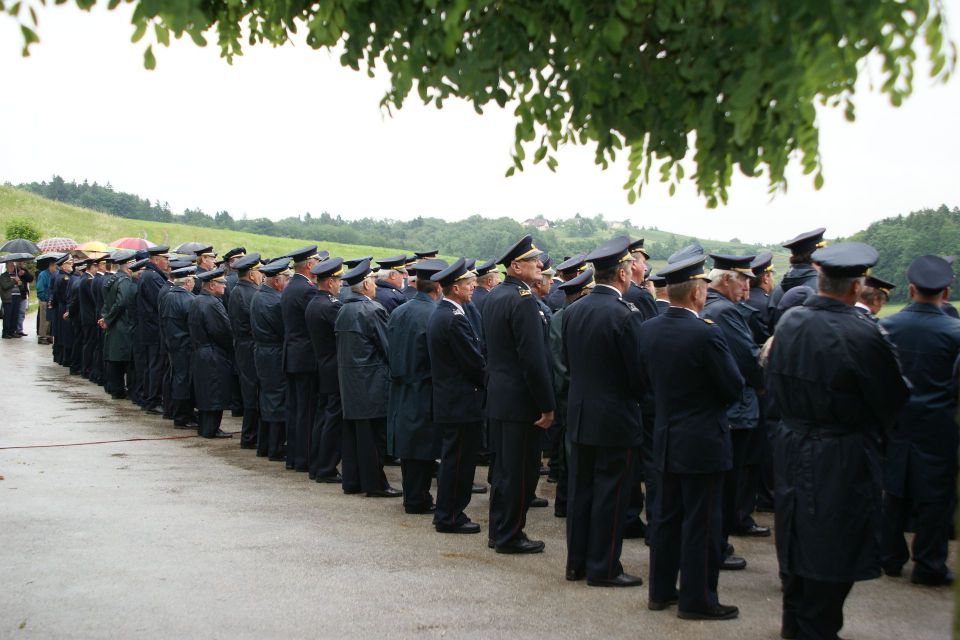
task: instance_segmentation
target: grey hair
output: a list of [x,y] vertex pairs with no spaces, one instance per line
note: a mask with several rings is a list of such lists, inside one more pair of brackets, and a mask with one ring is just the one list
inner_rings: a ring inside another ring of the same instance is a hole
[[723,279],[723,276],[729,276],[735,279],[740,273],[732,270],[728,270],[713,268],[709,273],[708,277],[711,282],[718,282]]
[[698,282],[707,282],[702,279],[692,279],[684,282],[672,284],[668,284],[666,288],[668,298],[672,303],[676,303],[686,301],[690,296],[694,289],[698,286]]
[[865,277],[832,277],[821,271],[818,280],[818,286],[819,292],[836,296],[843,296],[847,294],[855,281],[863,282]]

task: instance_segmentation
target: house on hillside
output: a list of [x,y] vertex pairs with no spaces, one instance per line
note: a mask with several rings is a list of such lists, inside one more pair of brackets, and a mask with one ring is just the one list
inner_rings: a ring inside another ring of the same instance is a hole
[[521,223],[525,226],[535,227],[538,231],[544,231],[549,230],[552,226],[550,221],[541,216],[536,216],[538,217],[528,219]]

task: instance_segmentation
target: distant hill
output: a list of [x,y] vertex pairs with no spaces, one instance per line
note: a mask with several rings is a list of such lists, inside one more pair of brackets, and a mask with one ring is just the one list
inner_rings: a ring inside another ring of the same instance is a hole
[[[884,219],[871,224],[868,228],[853,235],[848,240],[868,243],[880,252],[880,260],[874,271],[877,276],[893,282],[897,285],[891,294],[891,302],[903,302],[907,300],[906,270],[913,259],[922,255],[960,255],[960,208],[943,205],[936,209],[922,209],[908,214]],[[953,267],[956,273],[959,266],[956,262]]]

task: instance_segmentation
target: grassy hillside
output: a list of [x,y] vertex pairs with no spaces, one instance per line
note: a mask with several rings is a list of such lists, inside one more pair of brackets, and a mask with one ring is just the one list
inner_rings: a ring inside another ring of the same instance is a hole
[[79,243],[92,240],[107,242],[123,237],[144,237],[155,243],[173,246],[186,241],[211,243],[220,254],[234,246],[244,246],[249,251],[255,251],[267,256],[275,256],[308,244],[316,244],[332,254],[348,258],[369,255],[384,257],[401,253],[412,249],[342,244],[326,242],[321,238],[305,239],[280,238],[226,230],[128,219],[97,212],[46,199],[28,192],[0,185],[0,233],[11,218],[28,218],[41,232],[42,238],[58,236],[70,237]]

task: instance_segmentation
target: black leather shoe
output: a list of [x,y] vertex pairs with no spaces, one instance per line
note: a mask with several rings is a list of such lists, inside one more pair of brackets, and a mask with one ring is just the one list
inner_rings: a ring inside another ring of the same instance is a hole
[[488,538],[487,545],[489,549],[493,549],[495,548],[495,544],[493,540]]
[[742,570],[746,568],[747,564],[746,560],[744,558],[737,556],[727,556],[722,561],[720,568],[722,570]]
[[436,505],[430,505],[426,507],[404,507],[405,513],[410,514],[433,514],[436,510]]
[[472,494],[486,494],[488,491],[488,487],[482,484],[477,483],[473,483],[471,490]]
[[197,423],[191,422],[174,421],[174,428],[179,429],[197,429],[199,425]]
[[695,620],[726,620],[738,618],[739,610],[736,606],[719,604],[704,611],[686,611],[678,610],[677,616],[682,619]]
[[242,409],[235,409],[231,410],[231,417],[237,418],[245,416],[244,415],[244,410]]
[[240,447],[241,449],[248,450],[253,450],[257,449],[257,444],[255,443],[242,443],[241,441]]
[[678,597],[674,597],[666,600],[648,600],[648,609],[654,611],[659,611],[664,610],[674,605],[678,604]]
[[567,581],[579,581],[585,578],[585,569],[567,569],[566,572],[565,577]]
[[308,473],[309,471],[309,467],[305,466],[297,466],[293,469],[297,472],[301,472]]
[[439,525],[435,525],[435,530],[440,533],[465,534],[473,534],[480,533],[481,529],[479,524],[471,521],[467,521],[459,525],[453,526]]
[[629,587],[640,586],[644,583],[641,577],[623,573],[613,578],[595,579],[587,579],[588,586],[605,587]]
[[280,455],[268,456],[268,460],[270,461],[279,462],[284,462],[286,458],[285,459],[285,455]]
[[744,537],[769,537],[771,534],[771,530],[767,527],[763,527],[755,524],[746,529],[732,532],[731,533],[732,535]]
[[354,495],[362,493],[362,489],[343,489],[343,493],[346,495]]
[[624,539],[631,539],[646,538],[647,526],[640,518],[627,524],[624,529]]
[[954,580],[954,574],[948,570],[946,574],[933,574],[935,575],[918,574],[915,570],[911,577],[911,583],[920,585],[931,586],[948,586],[953,584]]
[[545,547],[545,542],[519,538],[516,538],[505,545],[495,547],[496,553],[507,554],[528,554],[539,553],[543,551]]
[[403,493],[402,491],[388,486],[380,491],[370,492],[366,493],[367,497],[392,498],[402,497]]
[[883,572],[886,576],[891,577],[902,577],[902,566],[883,566]]
[[147,413],[154,415],[163,415],[163,408],[160,404],[152,407],[145,407],[144,410]]
[[733,545],[728,543],[727,543],[724,550],[723,551],[723,555],[726,556],[731,556],[735,554],[735,549]]
[[[288,470],[294,470],[294,465],[290,463],[286,463],[285,465],[285,469]],[[283,460],[285,461],[286,459],[284,456]]]
[[227,438],[232,438],[233,434],[225,432],[221,430],[217,430],[212,436],[208,436],[206,437],[214,439]]
[[549,503],[545,498],[540,497],[536,497],[531,501],[530,506],[532,508],[538,508],[547,507]]
[[318,476],[314,479],[318,483],[324,483],[337,484],[342,483],[342,478],[339,474],[332,476]]
[[566,518],[567,513],[565,508],[558,508],[555,504],[554,516],[558,518]]

